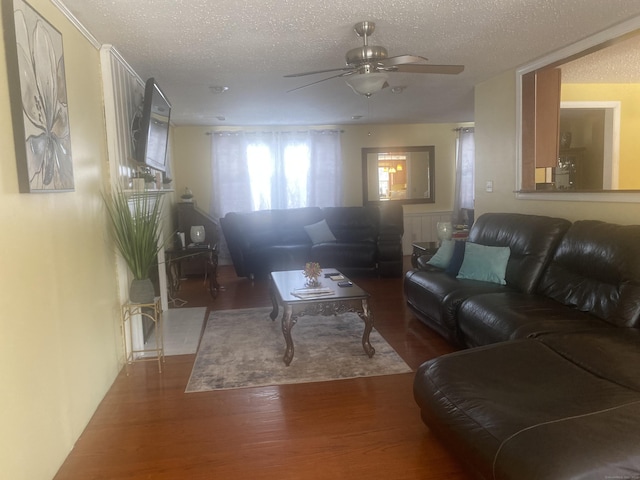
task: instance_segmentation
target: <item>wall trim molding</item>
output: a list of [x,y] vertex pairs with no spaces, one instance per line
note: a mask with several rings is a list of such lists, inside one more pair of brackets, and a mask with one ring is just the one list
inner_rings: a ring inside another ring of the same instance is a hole
[[103,51],[107,52],[117,61],[119,65],[123,67],[144,89],[145,83],[142,79],[121,54],[113,45],[109,44],[104,44],[98,49],[102,52]]
[[61,0],[50,0],[60,11],[97,50],[100,49],[101,45],[100,43],[91,33],[73,14],[66,6]]

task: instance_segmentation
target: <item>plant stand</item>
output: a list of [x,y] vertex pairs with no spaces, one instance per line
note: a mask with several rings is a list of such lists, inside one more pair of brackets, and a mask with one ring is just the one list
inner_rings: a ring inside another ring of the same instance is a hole
[[[144,304],[127,302],[122,306],[121,315],[121,325],[127,375],[129,375],[129,365],[136,361],[157,361],[159,372],[162,373],[162,363],[164,363],[163,328],[161,298],[157,296],[153,303],[148,303]],[[154,323],[155,335],[155,348],[133,349],[133,323],[134,317],[139,315],[141,317],[145,317]],[[143,355],[153,353],[155,356],[146,357]]]

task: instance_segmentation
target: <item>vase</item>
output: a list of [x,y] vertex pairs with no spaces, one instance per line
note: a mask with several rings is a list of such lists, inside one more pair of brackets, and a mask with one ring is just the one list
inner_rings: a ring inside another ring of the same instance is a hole
[[440,241],[447,240],[451,240],[453,232],[452,222],[437,222],[437,234]]
[[308,279],[305,285],[309,288],[316,288],[320,287],[320,282],[318,278],[316,277],[314,278],[308,278]]
[[190,237],[193,243],[199,244],[204,242],[205,238],[205,233],[204,226],[199,225],[201,226],[192,226],[190,230]]
[[155,293],[153,284],[149,278],[144,279],[136,279],[132,280],[129,290],[129,299],[132,303],[147,304],[153,303],[155,298]]

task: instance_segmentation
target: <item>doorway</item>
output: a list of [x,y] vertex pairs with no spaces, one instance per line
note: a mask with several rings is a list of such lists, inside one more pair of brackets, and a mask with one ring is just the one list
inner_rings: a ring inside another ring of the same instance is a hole
[[591,101],[580,102],[561,102],[560,109],[560,131],[561,143],[559,155],[560,163],[566,168],[567,176],[571,171],[573,175],[571,181],[575,182],[575,190],[618,190],[619,178],[620,111],[620,102],[614,101],[595,102]]

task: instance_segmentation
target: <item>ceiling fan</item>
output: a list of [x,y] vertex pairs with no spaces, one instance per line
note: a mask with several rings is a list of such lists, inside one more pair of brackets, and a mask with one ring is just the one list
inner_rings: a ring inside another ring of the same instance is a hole
[[287,90],[291,92],[335,78],[342,77],[347,77],[346,82],[355,92],[368,97],[388,86],[388,72],[422,73],[437,74],[460,74],[464,69],[464,65],[435,65],[427,64],[427,59],[421,56],[409,55],[402,55],[389,57],[386,49],[382,46],[368,45],[368,37],[375,31],[375,23],[370,21],[363,21],[355,24],[354,29],[357,35],[363,39],[363,46],[349,50],[345,56],[346,62],[346,67],[284,75],[288,78],[332,72],[342,72],[290,90]]

